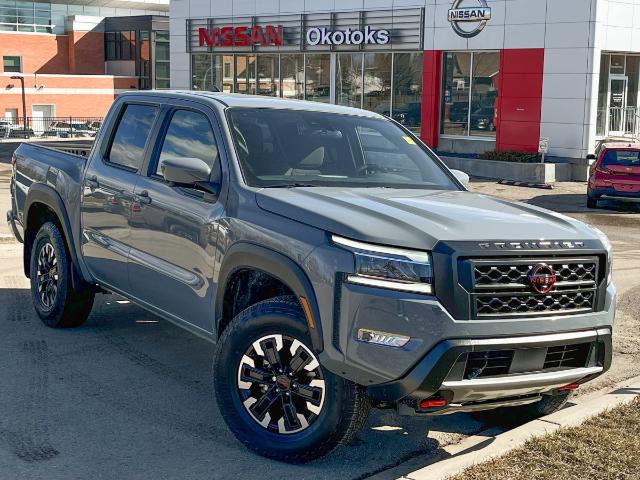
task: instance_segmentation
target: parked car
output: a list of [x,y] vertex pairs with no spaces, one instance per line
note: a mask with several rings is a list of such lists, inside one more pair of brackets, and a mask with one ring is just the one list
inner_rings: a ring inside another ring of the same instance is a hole
[[95,136],[95,130],[91,129],[87,123],[78,121],[77,122],[53,121],[44,134],[46,136],[57,136],[62,138]]
[[412,127],[420,125],[421,119],[421,102],[410,102],[395,108],[394,106],[393,119],[406,126]]
[[240,441],[260,455],[291,463],[313,460],[350,441],[364,424],[370,407],[395,408],[402,415],[423,416],[504,408],[519,418],[533,417],[559,410],[572,390],[604,373],[610,366],[616,289],[611,281],[611,244],[602,232],[576,220],[533,206],[468,192],[466,174],[451,170],[407,128],[376,113],[334,105],[221,93],[215,92],[123,92],[114,102],[87,158],[38,145],[22,144],[15,152],[8,223],[24,247],[25,274],[30,278],[34,309],[45,324],[53,328],[78,327],[88,319],[96,292],[114,292],[216,344],[213,378],[218,405],[228,426]]
[[640,201],[640,142],[618,139],[609,139],[599,144],[594,155],[587,156],[591,160],[595,160],[590,168],[587,195],[587,208],[597,208],[598,199],[609,199],[619,201]]
[[495,124],[494,120],[495,114],[495,108],[492,106],[483,106],[472,112],[471,117],[471,123],[472,129],[479,130],[484,130],[492,132],[495,131]]
[[22,125],[13,124],[9,121],[0,122],[0,138],[28,138],[34,136],[34,130],[30,127],[26,128]]

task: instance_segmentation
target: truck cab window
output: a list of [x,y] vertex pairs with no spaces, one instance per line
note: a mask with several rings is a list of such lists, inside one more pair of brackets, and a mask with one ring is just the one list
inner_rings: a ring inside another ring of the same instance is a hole
[[162,177],[161,165],[164,159],[196,158],[201,160],[213,169],[214,164],[218,156],[218,150],[211,126],[205,114],[187,110],[177,110],[173,115],[163,141],[162,147],[156,167],[156,174]]
[[109,162],[118,165],[138,170],[143,162],[144,149],[148,138],[157,112],[157,108],[153,106],[131,104],[127,105],[120,119],[109,151],[108,158]]

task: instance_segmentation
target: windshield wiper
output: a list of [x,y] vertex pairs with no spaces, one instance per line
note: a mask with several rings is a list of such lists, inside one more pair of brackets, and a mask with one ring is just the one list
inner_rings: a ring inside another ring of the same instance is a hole
[[275,184],[262,186],[262,188],[286,188],[307,187],[315,187],[319,186],[319,185],[308,183],[294,182],[296,183],[291,183]]

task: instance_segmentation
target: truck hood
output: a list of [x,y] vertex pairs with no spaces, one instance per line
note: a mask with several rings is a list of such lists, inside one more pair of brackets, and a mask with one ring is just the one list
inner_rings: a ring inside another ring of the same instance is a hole
[[501,241],[518,240],[584,240],[597,238],[595,232],[581,222],[553,212],[525,204],[507,201],[493,197],[464,191],[446,191],[376,188],[297,187],[262,189],[256,192],[257,203],[262,209],[332,233],[366,242],[430,250],[440,240],[474,241],[491,240]]

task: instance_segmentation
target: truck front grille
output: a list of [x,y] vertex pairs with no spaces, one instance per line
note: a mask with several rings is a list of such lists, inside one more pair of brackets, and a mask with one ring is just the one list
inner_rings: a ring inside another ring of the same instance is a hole
[[497,351],[473,352],[468,354],[463,379],[483,378],[482,377],[502,375],[508,374],[514,354],[514,350],[495,350]]
[[581,344],[567,345],[550,347],[548,348],[543,369],[570,368],[580,368],[586,365],[591,347],[591,343],[583,343]]
[[575,344],[567,344],[547,347],[478,351],[461,354],[458,361],[465,369],[454,367],[446,378],[450,380],[471,380],[479,378],[542,372],[585,367],[589,365],[592,348],[595,356],[591,360],[593,365],[597,356],[597,347],[590,342]]
[[[596,307],[596,297],[599,271],[598,257],[568,258],[516,258],[470,259],[465,261],[468,266],[467,282],[461,277],[461,284],[469,283],[467,287],[471,296],[472,318],[502,317],[527,315],[531,316],[573,314],[593,311]],[[544,294],[536,293],[530,284],[529,276],[535,266],[540,264],[547,264],[556,274],[556,281],[551,290]]]
[[595,291],[578,291],[576,292],[557,292],[544,295],[485,295],[476,297],[476,315],[483,316],[508,315],[526,313],[544,313],[563,312],[570,311],[574,313],[578,311],[592,311],[594,307]]
[[[478,264],[474,266],[475,286],[482,286],[527,285],[527,277],[529,272],[537,262],[534,263],[530,261],[530,263],[520,264]],[[547,263],[557,274],[558,282],[595,282],[596,278],[596,260],[587,262],[569,262]]]

